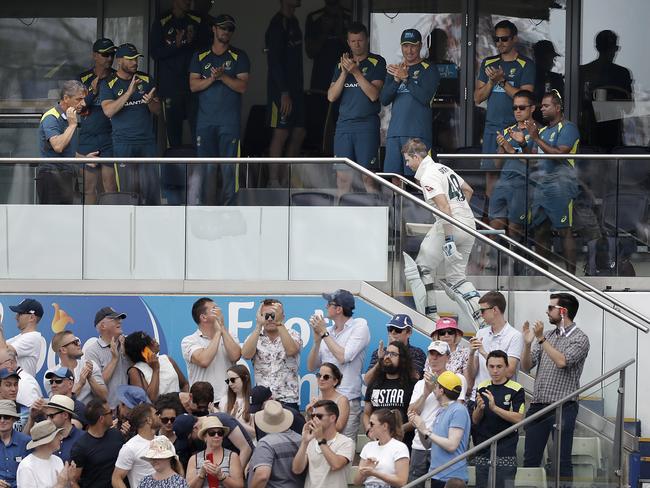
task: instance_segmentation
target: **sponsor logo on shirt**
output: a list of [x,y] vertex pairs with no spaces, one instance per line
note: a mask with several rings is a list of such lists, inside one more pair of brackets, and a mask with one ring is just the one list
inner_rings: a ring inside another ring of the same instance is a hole
[[345,83],[344,87],[347,88],[356,88],[358,87],[358,83]]

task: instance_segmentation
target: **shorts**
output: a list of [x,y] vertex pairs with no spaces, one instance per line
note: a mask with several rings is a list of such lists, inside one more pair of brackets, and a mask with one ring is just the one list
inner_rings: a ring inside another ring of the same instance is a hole
[[534,227],[540,225],[548,218],[551,224],[554,229],[559,229],[572,227],[573,223],[573,207],[577,189],[575,181],[565,178],[553,176],[554,177],[545,177],[534,183],[532,195],[532,201],[530,217],[530,224]]
[[296,127],[305,127],[304,93],[290,94],[292,102],[292,112],[286,117],[280,116],[281,98],[281,94],[269,94],[269,98],[267,104],[267,113],[268,123],[271,128],[286,129],[290,129]]
[[[89,138],[83,142],[79,143],[77,150],[79,154],[85,155],[92,152],[99,151],[98,158],[112,158],[114,154],[112,138],[111,139],[110,134],[108,138],[97,137]],[[113,162],[98,162],[97,165],[113,166]]]
[[492,195],[489,201],[488,215],[490,220],[499,219],[503,219],[513,224],[524,225],[526,220],[527,208],[526,202],[527,196],[527,187],[525,178],[510,178],[506,179],[500,178],[493,189]]
[[334,136],[333,148],[335,157],[347,158],[366,168],[374,171],[378,171],[378,159],[377,157],[380,143],[379,136],[379,131],[355,132],[346,132],[340,133],[337,131]]
[[[498,131],[502,131],[506,125],[502,126],[492,125],[486,125],[483,134],[482,153],[497,153],[496,132]],[[495,163],[493,159],[482,159],[480,165],[481,169],[488,170],[492,170],[496,171]]]
[[[394,173],[406,176],[412,176],[415,174],[411,169],[406,166],[401,150],[403,145],[416,136],[394,136],[386,138],[386,147],[383,172],[388,173]],[[419,137],[427,147],[429,151],[431,147],[431,140]]]

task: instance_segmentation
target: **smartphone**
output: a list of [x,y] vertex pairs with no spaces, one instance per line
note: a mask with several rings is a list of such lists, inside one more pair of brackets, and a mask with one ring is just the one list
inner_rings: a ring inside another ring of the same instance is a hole
[[155,358],[155,353],[148,347],[150,346],[145,346],[142,352],[143,358],[144,356],[145,361],[149,362],[154,356]]

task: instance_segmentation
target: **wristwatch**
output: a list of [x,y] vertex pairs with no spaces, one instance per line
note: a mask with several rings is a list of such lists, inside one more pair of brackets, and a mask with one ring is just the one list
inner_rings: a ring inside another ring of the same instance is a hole
[[503,88],[504,87],[506,82],[504,81],[506,80],[502,80],[497,83],[499,86]]
[[326,331],[320,336],[322,340],[323,339],[329,336],[331,334],[327,331]]
[[327,444],[327,440],[325,439],[320,440],[318,441],[318,445],[322,445]]
[[541,345],[546,341],[546,338],[544,337],[538,341],[538,344]]

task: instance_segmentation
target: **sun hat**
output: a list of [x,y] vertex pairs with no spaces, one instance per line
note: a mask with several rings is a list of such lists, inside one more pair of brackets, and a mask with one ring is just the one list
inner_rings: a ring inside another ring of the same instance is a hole
[[39,446],[47,444],[55,439],[56,435],[63,431],[63,428],[57,428],[55,424],[49,419],[34,424],[30,432],[32,439],[27,445],[27,449],[32,449]]
[[148,450],[139,458],[146,460],[177,458],[172,442],[167,437],[166,436],[158,436],[151,441]]
[[224,437],[226,437],[230,430],[228,427],[224,426],[218,417],[214,416],[207,416],[200,419],[200,423],[199,427],[198,434],[199,439],[204,440],[206,434],[208,430],[215,429],[219,428],[225,430]]
[[287,409],[283,408],[281,403],[275,400],[268,400],[264,405],[263,410],[255,413],[255,425],[261,429],[264,433],[278,433],[286,431],[293,424],[293,414]]

